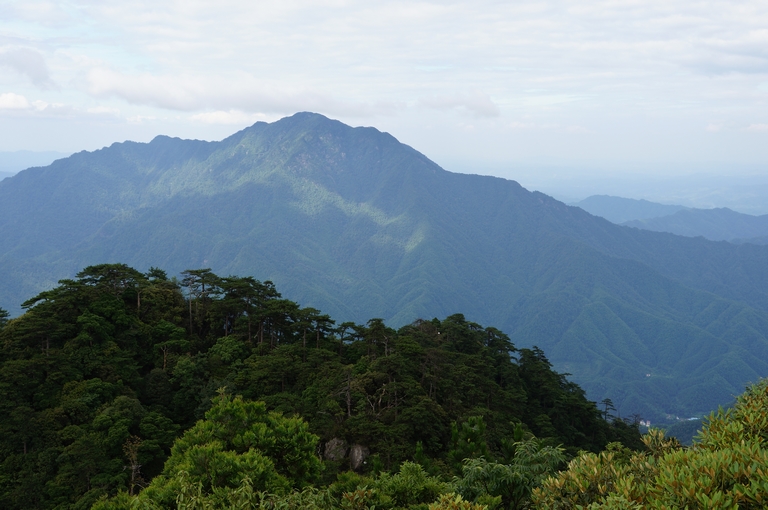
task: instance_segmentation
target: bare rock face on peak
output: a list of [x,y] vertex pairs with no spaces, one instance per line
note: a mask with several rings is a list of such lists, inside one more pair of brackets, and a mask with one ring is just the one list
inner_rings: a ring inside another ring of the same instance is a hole
[[91,263],[122,262],[143,271],[154,265],[172,272],[209,266],[217,274],[249,275],[274,282],[288,298],[319,309],[340,321],[382,318],[392,326],[459,313],[508,333],[517,346],[540,346],[558,370],[570,373],[595,401],[610,397],[623,417],[635,413],[656,421],[668,414],[689,416],[726,403],[749,382],[768,374],[768,246],[724,244],[619,226],[502,178],[449,173],[414,149],[373,128],[353,128],[315,113],[300,113],[270,124],[260,122],[217,143],[159,137],[148,143],[118,143],[95,152],[81,152],[42,168],[31,168],[0,182],[0,306],[19,314],[21,302]]

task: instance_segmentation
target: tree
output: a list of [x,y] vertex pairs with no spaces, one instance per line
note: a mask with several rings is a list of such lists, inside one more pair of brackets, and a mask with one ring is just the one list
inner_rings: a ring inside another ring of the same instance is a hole
[[178,327],[163,319],[154,326],[152,330],[152,335],[154,342],[154,348],[162,354],[162,370],[167,370],[169,355],[176,354],[189,347],[189,342],[187,341],[184,329]]
[[[193,270],[189,269],[182,272],[183,279],[181,285],[187,289],[187,295],[189,311],[189,327],[190,334],[195,334],[195,322],[198,325],[197,334],[203,334],[201,328],[204,316],[207,310],[210,296],[214,295],[218,293],[221,280],[218,276],[211,272],[210,268]],[[193,301],[195,310],[195,317],[193,321]]]
[[611,399],[610,398],[606,398],[600,401],[600,403],[604,406],[603,415],[604,420],[608,421],[610,411],[615,411],[616,409]]
[[508,510],[527,508],[532,491],[541,484],[542,480],[551,475],[564,463],[566,458],[563,449],[547,446],[536,437],[515,443],[515,453],[513,459],[508,464],[492,462],[482,457],[465,459],[462,469],[462,476],[456,480],[456,491],[467,499],[482,504],[486,504],[495,508],[497,504]]
[[[579,388],[554,371],[540,350],[515,350],[508,337],[494,328],[484,328],[458,314],[443,320],[422,320],[394,331],[377,318],[363,325],[345,323],[335,330],[329,316],[282,298],[270,281],[262,283],[252,278],[219,278],[208,270],[187,271],[184,288],[155,267],[144,275],[118,263],[87,267],[76,280],[66,280],[25,303],[26,313],[6,323],[0,331],[0,508],[51,508],[86,505],[100,496],[136,490],[152,481],[140,496],[172,505],[180,493],[186,502],[240,502],[234,495],[277,493],[315,481],[315,436],[359,446],[371,454],[360,475],[393,470],[416,458],[432,476],[460,473],[463,459],[483,457],[489,463],[512,464],[518,444],[528,432],[548,431],[548,445],[562,443],[573,452],[604,447],[609,433],[622,423],[622,442],[637,430],[622,422],[607,423]],[[326,484],[349,465],[343,453],[326,462]],[[350,488],[350,505],[374,488],[368,481]],[[304,489],[289,498],[299,508],[299,502],[320,501]],[[232,387],[243,398],[215,397],[217,387]],[[190,429],[170,452],[179,430]],[[280,493],[263,497],[278,504]],[[287,417],[302,414],[309,424]],[[241,432],[227,432],[238,422]]]
[[236,490],[247,476],[253,490],[281,493],[291,488],[301,488],[310,483],[319,475],[321,464],[315,453],[319,437],[310,433],[306,422],[297,417],[290,418],[275,412],[268,412],[263,402],[246,401],[240,397],[231,397],[221,389],[204,419],[199,421],[174,443],[163,471],[140,496],[159,504],[170,504],[183,486],[199,486],[203,494],[212,494],[219,489]]
[[0,330],[2,330],[8,322],[9,318],[9,312],[2,308],[0,308]]
[[482,416],[470,416],[467,420],[459,425],[454,421],[451,425],[451,443],[452,447],[448,454],[449,458],[459,471],[465,459],[471,459],[489,456],[489,451],[486,439],[486,425]]

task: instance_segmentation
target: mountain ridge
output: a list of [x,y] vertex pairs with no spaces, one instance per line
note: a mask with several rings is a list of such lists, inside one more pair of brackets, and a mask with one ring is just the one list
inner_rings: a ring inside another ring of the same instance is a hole
[[623,225],[648,230],[668,232],[689,237],[702,236],[710,240],[749,243],[751,239],[754,244],[765,244],[758,241],[768,235],[768,215],[757,216],[742,214],[727,208],[715,208],[713,209],[692,209],[682,210],[667,216],[625,222]]
[[[757,377],[767,375],[768,337],[768,248],[749,245],[734,245],[622,227],[501,178],[447,172],[414,149],[373,128],[353,128],[316,114],[302,113],[270,124],[258,123],[219,142],[187,141],[159,136],[146,145],[127,141],[92,153],[79,153],[45,168],[22,172],[0,186],[0,297],[22,302],[43,286],[93,263],[123,262],[143,270],[155,265],[176,272],[189,268],[210,267],[219,274],[249,275],[276,283],[286,297],[317,308],[342,321],[382,317],[393,326],[462,312],[471,321],[493,325],[507,332],[517,345],[542,347],[556,367],[569,371],[594,399],[611,397],[622,413],[638,412],[655,420],[671,412],[704,413]],[[736,367],[739,377],[727,381],[722,362]],[[719,358],[695,356],[715,347]],[[685,344],[697,347],[687,358]]]
[[579,207],[596,216],[600,216],[616,224],[623,224],[628,221],[642,220],[669,215],[688,208],[681,205],[663,204],[642,199],[632,199],[608,195],[592,195],[580,201],[568,204]]
[[748,243],[764,245],[768,243],[768,215],[753,215],[736,212],[728,208],[701,209],[676,205],[670,205],[606,195],[594,195],[570,205],[579,207],[596,216],[600,216],[616,224],[658,232],[665,232],[688,237],[696,237],[700,236],[713,241],[726,241],[738,244]]

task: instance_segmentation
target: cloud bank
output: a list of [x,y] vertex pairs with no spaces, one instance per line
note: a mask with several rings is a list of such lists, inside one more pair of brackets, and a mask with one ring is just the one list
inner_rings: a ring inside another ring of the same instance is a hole
[[740,146],[736,136],[762,137],[768,114],[768,4],[760,2],[657,0],[618,2],[610,0],[504,2],[499,0],[396,1],[298,0],[276,2],[138,0],[134,2],[83,0],[64,2],[7,0],[0,7],[0,92],[3,103],[0,118],[81,118],[84,141],[111,129],[104,121],[142,127],[112,135],[151,137],[166,128],[207,138],[222,136],[218,126],[237,126],[309,109],[356,124],[377,125],[407,139],[410,144],[456,157],[581,159],[654,157],[671,161],[735,157],[759,161],[768,156],[768,149]]

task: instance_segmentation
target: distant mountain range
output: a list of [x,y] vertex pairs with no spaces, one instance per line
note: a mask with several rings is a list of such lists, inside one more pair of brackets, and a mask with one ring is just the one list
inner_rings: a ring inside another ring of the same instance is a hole
[[395,327],[415,320],[463,313],[470,320],[505,331],[517,346],[540,346],[558,370],[569,372],[593,399],[611,398],[622,415],[636,413],[655,421],[671,415],[690,416],[729,402],[749,382],[768,374],[768,247],[722,243],[620,226],[505,179],[447,172],[419,152],[372,128],[353,128],[316,114],[300,113],[273,123],[258,123],[217,143],[158,137],[149,143],[120,142],[98,151],[77,153],[43,168],[32,168],[0,182],[0,306],[19,313],[19,303],[89,264],[121,261],[144,271],[153,265],[173,272],[207,266],[220,275],[233,274],[274,281],[285,297],[319,309],[338,321],[382,318]]
[[679,235],[693,237],[701,236],[714,241],[727,241],[737,243],[768,244],[768,215],[757,216],[739,213],[727,208],[701,209],[672,205],[659,204],[654,202],[602,195],[595,195],[573,204],[597,216],[603,217],[614,223],[652,231],[673,233]]
[[606,195],[593,195],[583,200],[569,204],[581,208],[593,215],[602,217],[614,223],[619,224],[630,221],[643,220],[671,215],[687,208],[679,205],[669,205],[657,203],[642,199],[639,200]]

